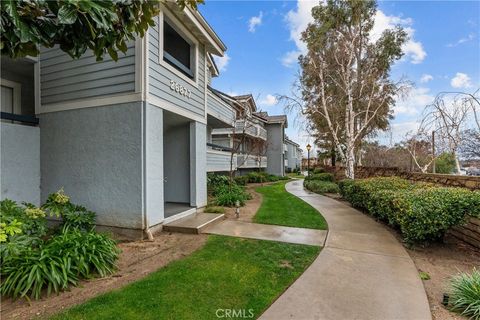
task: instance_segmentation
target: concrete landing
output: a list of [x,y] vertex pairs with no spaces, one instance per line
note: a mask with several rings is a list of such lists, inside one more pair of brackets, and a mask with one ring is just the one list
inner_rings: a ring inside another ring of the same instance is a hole
[[204,213],[196,213],[186,217],[178,219],[163,225],[163,230],[167,231],[183,233],[197,234],[201,233],[203,229],[210,225],[214,224],[221,221],[225,218],[224,214]]
[[323,246],[327,235],[327,230],[320,230],[290,227],[252,223],[240,221],[226,220],[220,223],[204,228],[203,233],[231,236],[262,240],[267,240],[291,243]]
[[380,320],[401,319],[430,320],[431,316],[428,302],[424,288],[415,265],[404,248],[386,228],[360,212],[341,202],[304,190],[301,180],[291,182],[286,185],[287,191],[302,199],[321,212],[327,221],[329,230],[325,246],[315,261],[264,313],[260,318],[280,320],[287,319],[357,319]]

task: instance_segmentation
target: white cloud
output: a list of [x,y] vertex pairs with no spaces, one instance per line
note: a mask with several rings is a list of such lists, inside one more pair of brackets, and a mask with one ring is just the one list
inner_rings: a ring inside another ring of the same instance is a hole
[[406,122],[393,123],[391,126],[391,132],[388,132],[392,135],[390,137],[393,143],[398,142],[399,142],[405,139],[406,135],[414,132],[418,130],[419,124],[417,121],[404,121]]
[[455,47],[464,43],[469,42],[475,39],[475,35],[474,33],[470,33],[467,37],[460,38],[459,40],[453,43],[451,43],[447,44],[447,47]]
[[433,80],[433,76],[429,74],[423,74],[420,80],[421,83],[426,83],[432,80]]
[[411,90],[406,98],[402,100],[397,100],[393,108],[394,114],[396,116],[401,114],[410,115],[414,115],[418,114],[429,104],[433,102],[434,98],[430,93],[430,89],[421,87],[422,88],[415,88]]
[[267,94],[265,98],[260,101],[260,105],[271,106],[275,105],[278,102],[276,97],[270,94]]
[[398,25],[404,28],[409,38],[404,45],[403,49],[405,56],[409,59],[411,63],[418,64],[422,62],[425,58],[427,54],[426,53],[421,42],[415,40],[414,36],[415,30],[410,26],[413,24],[413,20],[410,18],[403,18],[399,16],[389,16],[384,14],[381,10],[377,10],[375,18],[375,22],[371,34],[371,40],[375,41],[379,39],[383,31],[387,29],[391,29]]
[[301,53],[300,51],[294,50],[295,51],[290,51],[285,54],[282,58],[281,60],[283,65],[286,67],[292,67],[298,60],[298,58]]
[[253,33],[256,31],[256,27],[261,25],[262,23],[263,13],[261,10],[259,14],[260,15],[251,17],[248,22],[249,28],[249,32]]
[[452,78],[450,83],[453,88],[468,88],[472,86],[471,80],[469,76],[467,74],[458,72],[459,73],[456,73],[455,77]]
[[[409,37],[403,48],[405,55],[410,62],[414,64],[421,63],[427,55],[421,42],[415,40],[414,35],[415,31],[411,26],[414,21],[410,18],[403,18],[399,16],[386,16],[381,10],[377,10],[374,26],[371,33],[371,40],[374,41],[378,40],[384,30],[393,28],[397,25],[403,26]],[[307,49],[306,45],[301,40],[301,34],[312,20],[311,11],[314,6],[318,5],[319,1],[298,0],[296,10],[290,10],[285,17],[287,23],[290,30],[290,40],[294,41],[298,50],[287,52],[282,59],[282,63],[286,66],[291,66],[291,62],[295,61],[299,54],[306,53]]]
[[220,72],[226,71],[227,67],[228,64],[231,58],[225,53],[223,57],[215,56],[214,57],[215,62]]

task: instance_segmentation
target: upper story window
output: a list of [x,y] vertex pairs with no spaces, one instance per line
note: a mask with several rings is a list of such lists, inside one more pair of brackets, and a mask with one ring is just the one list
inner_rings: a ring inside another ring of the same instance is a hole
[[195,45],[184,37],[172,27],[168,21],[164,20],[163,27],[163,37],[164,41],[163,46],[163,60],[190,78],[194,80],[194,67]]

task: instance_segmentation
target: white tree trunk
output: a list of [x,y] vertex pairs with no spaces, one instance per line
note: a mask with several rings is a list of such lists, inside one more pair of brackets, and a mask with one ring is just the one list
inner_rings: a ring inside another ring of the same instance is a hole
[[346,162],[345,173],[346,177],[350,179],[354,179],[355,177],[354,171],[355,165],[355,158],[354,147],[349,145],[347,145],[346,156]]

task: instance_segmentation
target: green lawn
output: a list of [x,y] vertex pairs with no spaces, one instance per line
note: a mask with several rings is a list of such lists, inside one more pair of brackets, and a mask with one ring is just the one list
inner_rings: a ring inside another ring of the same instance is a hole
[[[186,258],[174,262],[142,279],[123,288],[100,296],[55,316],[53,319],[180,319],[217,319],[217,309],[228,309],[243,310],[248,317],[250,308],[256,319],[311,263],[320,252],[320,247],[255,240],[250,240],[220,236],[210,236],[204,247]],[[224,311],[220,310],[218,315],[224,315]]]
[[263,203],[253,219],[254,222],[258,223],[308,228],[317,229],[327,229],[327,224],[324,218],[318,211],[302,200],[291,194],[285,190],[285,182],[280,182],[275,184],[256,188],[256,191],[263,195]]

